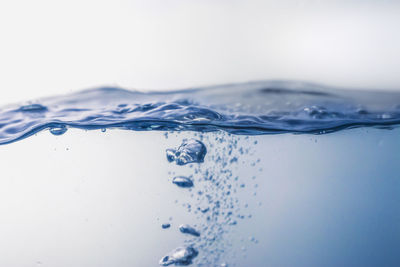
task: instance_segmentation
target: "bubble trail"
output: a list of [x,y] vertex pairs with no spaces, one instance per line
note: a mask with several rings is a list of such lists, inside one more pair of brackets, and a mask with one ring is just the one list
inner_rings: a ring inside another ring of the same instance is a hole
[[[245,220],[252,218],[253,207],[255,207],[255,201],[241,203],[238,194],[247,193],[253,195],[257,189],[255,179],[258,167],[259,160],[246,157],[254,155],[253,147],[257,143],[248,137],[235,136],[221,131],[217,133],[204,135],[200,133],[195,133],[192,138],[200,140],[207,148],[207,160],[200,164],[188,166],[192,173],[189,177],[196,180],[196,191],[191,190],[190,200],[180,204],[186,211],[194,216],[197,235],[188,234],[185,243],[196,247],[202,256],[194,260],[194,264],[199,267],[214,266],[225,266],[221,263],[228,264],[225,260],[230,259],[229,265],[234,266],[234,258],[239,256],[233,249],[235,242],[229,233],[235,232],[236,225]],[[182,224],[179,230],[186,235],[190,226]],[[239,165],[248,166],[246,173],[239,173]],[[249,240],[254,245],[259,242]],[[246,239],[248,235],[241,237]],[[245,180],[241,178],[243,174]]]

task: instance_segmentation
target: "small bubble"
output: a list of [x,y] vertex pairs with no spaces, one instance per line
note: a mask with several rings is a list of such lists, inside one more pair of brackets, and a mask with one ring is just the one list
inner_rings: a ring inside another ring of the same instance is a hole
[[162,224],[161,228],[162,226],[162,229],[166,229],[170,228],[171,224],[169,223],[166,223]]
[[187,234],[188,234],[198,237],[200,236],[200,234],[197,230],[190,226],[186,224],[183,224],[179,226],[179,229],[182,233]]
[[193,182],[190,178],[182,176],[176,176],[178,177],[174,177],[172,183],[180,187],[187,188],[193,187]]
[[209,207],[205,207],[203,208],[199,208],[199,210],[203,213],[204,213],[208,212],[210,208]]

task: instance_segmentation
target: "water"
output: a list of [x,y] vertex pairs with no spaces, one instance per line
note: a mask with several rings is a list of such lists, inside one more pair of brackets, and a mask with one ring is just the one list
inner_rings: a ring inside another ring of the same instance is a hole
[[396,92],[370,92],[351,90],[342,90],[305,83],[277,82],[259,82],[210,87],[206,88],[158,93],[143,93],[115,88],[101,88],[58,97],[52,97],[23,105],[12,105],[2,108],[0,112],[0,143],[5,144],[24,138],[44,129],[71,127],[89,129],[121,128],[135,130],[192,130],[206,132],[220,130],[236,134],[245,134],[249,135],[292,132],[297,133],[327,133],[343,129],[363,126],[390,127],[400,123],[400,94]]
[[3,253],[0,263],[5,266],[59,266],[158,266],[162,265],[227,266],[398,266],[400,262],[398,250],[400,243],[400,129],[395,126],[399,123],[400,94],[337,90],[310,84],[282,82],[262,82],[165,93],[141,93],[109,88],[93,90],[1,108],[0,142],[13,144],[0,147],[0,160],[3,164],[0,182],[0,211],[2,215],[0,249]]

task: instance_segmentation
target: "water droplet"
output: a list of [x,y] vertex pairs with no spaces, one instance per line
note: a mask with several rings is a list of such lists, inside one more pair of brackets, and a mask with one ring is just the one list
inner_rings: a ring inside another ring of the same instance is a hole
[[159,263],[162,266],[168,266],[173,264],[178,265],[189,265],[191,264],[193,259],[198,255],[198,251],[191,246],[186,246],[188,247],[179,247],[174,250],[167,255],[162,258]]
[[174,177],[172,182],[178,186],[181,187],[186,188],[193,187],[193,182],[190,178],[182,176],[176,176],[178,177]]
[[184,141],[177,149],[166,149],[167,161],[171,162],[175,161],[177,165],[184,165],[190,163],[202,163],[207,152],[205,145],[201,142],[197,140],[193,139],[189,139]]
[[200,236],[200,234],[197,230],[190,226],[186,224],[183,224],[179,226],[179,229],[182,233],[187,234],[188,234],[198,237]]

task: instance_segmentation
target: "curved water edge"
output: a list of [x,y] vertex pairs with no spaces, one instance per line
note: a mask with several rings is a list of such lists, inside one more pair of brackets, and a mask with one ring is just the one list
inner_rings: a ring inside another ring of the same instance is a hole
[[0,109],[0,145],[17,141],[46,129],[57,135],[65,133],[68,127],[78,128],[90,130],[95,129],[118,128],[139,131],[160,130],[164,131],[175,130],[183,131],[188,130],[206,132],[221,130],[235,134],[255,135],[283,133],[303,133],[322,134],[355,127],[371,127],[392,128],[400,123],[400,93],[354,90],[345,90],[308,83],[288,81],[264,81],[216,86],[178,91],[144,93],[109,87],[87,90],[67,95],[47,98],[21,105],[10,105]]

